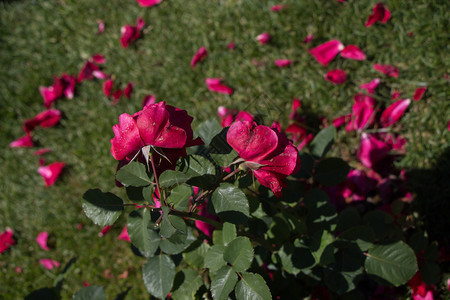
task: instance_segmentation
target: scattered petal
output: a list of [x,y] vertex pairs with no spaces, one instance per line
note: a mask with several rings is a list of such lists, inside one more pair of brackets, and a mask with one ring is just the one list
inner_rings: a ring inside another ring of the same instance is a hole
[[99,34],[99,35],[103,33],[105,28],[105,23],[101,20],[97,20],[98,26],[98,30],[97,34]]
[[135,26],[129,25],[125,25],[121,27],[121,34],[120,41],[123,48],[127,48],[128,47],[130,43],[140,38],[141,34],[140,32],[143,27],[145,24],[142,18],[138,18],[137,21],[137,25]]
[[326,66],[335,58],[338,53],[344,49],[344,45],[338,40],[331,40],[318,46],[312,49],[308,50],[310,54],[314,56],[314,57],[318,62],[324,66]]
[[41,166],[38,168],[38,172],[42,177],[46,186],[47,187],[51,186],[55,183],[63,169],[65,165],[65,163],[61,162],[55,162],[51,164],[46,166]]
[[23,128],[26,133],[32,133],[30,132],[36,128],[34,127],[40,126],[43,128],[47,128],[55,126],[59,121],[62,115],[60,110],[55,109],[48,109],[38,114],[32,119],[26,120],[23,125]]
[[94,54],[92,57],[93,62],[97,64],[102,64],[106,63],[106,60],[102,54]]
[[301,120],[300,114],[299,116],[298,112],[299,108],[300,110],[301,104],[301,100],[299,99],[294,98],[292,103],[292,107],[291,112],[289,116],[289,119],[299,121]]
[[100,70],[96,70],[92,72],[92,74],[95,78],[100,79],[102,80],[107,79],[110,77],[109,75]]
[[375,164],[387,157],[389,154],[390,149],[389,145],[384,142],[377,139],[372,135],[366,133],[362,133],[361,138],[361,145],[357,155],[360,160],[362,164],[368,168],[372,168]]
[[36,241],[43,250],[48,251],[50,250],[48,246],[47,245],[48,236],[49,236],[48,232],[44,232],[46,231],[39,233],[36,239]]
[[347,132],[354,130],[358,130],[360,131],[372,125],[374,121],[376,100],[370,96],[361,94],[357,94],[354,98],[354,104],[352,108],[352,116],[351,121],[347,124],[346,129]]
[[415,101],[419,101],[422,97],[426,91],[427,89],[427,87],[420,87],[416,89],[414,93],[413,100]]
[[271,39],[271,35],[269,33],[265,32],[262,33],[256,37],[256,40],[262,45],[268,43]]
[[115,91],[114,90],[112,97],[113,95],[113,100],[111,104],[112,105],[116,105],[119,101],[123,94],[123,90],[119,89]]
[[138,4],[142,7],[151,7],[161,3],[164,0],[137,0]]
[[119,235],[118,238],[119,240],[123,240],[129,242],[131,242],[130,238],[127,231],[127,226],[125,226],[122,231]]
[[143,107],[156,103],[156,97],[153,95],[147,95],[143,98],[142,103],[142,107]]
[[274,5],[271,7],[271,11],[276,12],[277,12],[281,10],[282,10],[288,6],[285,5]]
[[230,42],[227,46],[228,49],[233,50],[235,49],[235,42],[231,41],[233,42]]
[[40,258],[39,263],[47,269],[51,270],[60,266],[60,263],[58,261],[51,259],[41,259]]
[[366,55],[365,54],[360,48],[355,45],[348,45],[341,51],[340,55],[344,58],[356,60],[364,60],[366,59]]
[[394,100],[400,97],[401,96],[401,92],[396,90],[395,89],[391,96],[391,99]]
[[398,74],[399,72],[397,68],[393,66],[389,65],[380,64],[376,64],[372,67],[376,70],[383,73],[384,74],[391,77],[398,77]]
[[112,225],[106,225],[108,226],[104,226],[98,234],[99,237],[103,237],[104,236],[112,229]]
[[113,80],[111,79],[107,79],[109,80],[104,81],[102,86],[104,95],[109,98],[111,96],[113,87]]
[[196,64],[207,57],[207,49],[203,46],[199,48],[192,58],[190,64],[192,68],[194,68]]
[[329,81],[336,85],[341,84],[343,84],[346,80],[347,77],[345,71],[340,69],[335,69],[337,70],[331,70],[326,74],[324,76],[325,80]]
[[89,80],[93,79],[94,75],[93,74],[94,71],[99,70],[99,67],[95,64],[92,62],[88,60],[89,61],[86,61],[79,73],[78,76],[77,80],[79,83],[83,81],[84,80]]
[[335,127],[338,128],[342,126],[351,120],[351,114],[346,114],[348,115],[345,115],[335,118],[332,122]]
[[9,147],[15,148],[24,147],[33,147],[34,145],[30,134],[28,134],[14,141],[9,144]]
[[0,254],[6,251],[11,246],[15,244],[15,242],[13,238],[13,231],[11,228],[7,227],[4,231],[0,233]]
[[368,18],[365,24],[366,28],[372,26],[375,22],[379,21],[381,23],[385,24],[390,19],[391,15],[390,11],[385,7],[383,3],[382,4],[381,2],[376,4],[373,8],[373,12]]
[[293,60],[285,59],[278,59],[274,61],[275,65],[281,68],[290,66],[293,62]]
[[374,79],[368,83],[363,84],[358,87],[361,89],[365,89],[368,93],[373,94],[378,86],[380,82],[380,79],[378,78],[376,78]]
[[228,95],[232,95],[233,93],[233,89],[221,83],[221,78],[207,78],[205,81],[205,82],[207,86],[210,91]]
[[38,150],[33,153],[33,155],[38,156],[39,156],[52,151],[50,148],[43,148],[39,150]]
[[310,43],[314,38],[314,35],[313,34],[309,34],[311,35],[306,36],[304,40],[303,39],[303,43],[308,44],[306,43]]
[[123,92],[124,96],[128,99],[131,97],[131,93],[132,93],[134,87],[134,83],[133,82],[129,82],[125,88]]
[[398,121],[402,116],[405,111],[408,107],[410,105],[411,101],[410,99],[403,99],[395,102],[385,109],[381,115],[380,120],[380,125],[383,127],[388,127],[392,125]]

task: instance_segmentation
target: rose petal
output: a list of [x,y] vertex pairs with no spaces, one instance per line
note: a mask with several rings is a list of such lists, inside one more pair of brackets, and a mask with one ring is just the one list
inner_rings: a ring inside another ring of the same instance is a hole
[[293,62],[293,60],[285,59],[278,59],[274,61],[275,65],[282,68],[285,67],[286,67],[292,64]]
[[0,233],[0,254],[6,251],[11,246],[15,244],[15,242],[13,238],[13,231],[11,228],[7,227],[4,231]]
[[94,54],[92,57],[93,62],[97,64],[102,64],[106,63],[106,60],[102,54]]
[[125,88],[123,92],[125,97],[128,99],[131,97],[131,93],[132,93],[134,87],[134,83],[133,82],[129,82]]
[[107,79],[110,77],[109,75],[100,70],[96,70],[92,72],[92,74],[95,78],[100,79],[102,80]]
[[192,59],[190,64],[192,68],[194,68],[196,64],[207,57],[207,49],[203,46],[199,48],[192,58]]
[[235,43],[234,42],[230,42],[227,46],[228,49],[233,50],[235,49]]
[[221,79],[219,78],[207,78],[205,82],[206,82],[207,87],[210,91],[228,95],[232,95],[233,93],[233,89],[221,83]]
[[50,250],[48,246],[47,245],[47,240],[49,235],[48,232],[44,232],[46,231],[39,233],[36,239],[36,241],[43,250],[48,251]]
[[94,71],[99,70],[99,67],[95,64],[88,60],[89,61],[86,61],[79,73],[78,76],[77,80],[78,82],[82,82],[84,80],[89,80],[93,79],[94,75],[93,74]]
[[398,77],[399,70],[395,67],[390,65],[378,64],[376,64],[372,67],[376,70],[383,73],[384,74],[391,77]]
[[271,7],[271,11],[276,12],[281,10],[287,7],[286,5],[274,5]]
[[120,161],[127,157],[130,159],[144,146],[144,144],[140,136],[138,127],[136,122],[134,118],[128,114],[126,113],[119,116],[119,124],[113,125],[113,130],[115,135],[113,139],[111,139],[111,151],[112,155],[115,159]]
[[161,3],[164,0],[137,0],[138,4],[143,7],[151,7]]
[[355,45],[347,45],[340,53],[340,55],[344,58],[356,60],[364,60],[366,59],[366,55],[365,54],[360,48]]
[[142,103],[142,107],[143,107],[156,103],[156,97],[153,95],[147,95],[143,98]]
[[383,127],[388,127],[392,125],[398,121],[402,116],[405,111],[408,107],[410,105],[411,101],[410,99],[403,99],[395,102],[385,109],[381,115],[380,120],[380,125]]
[[32,140],[31,135],[28,134],[14,141],[9,144],[9,147],[15,148],[24,147],[33,147],[33,145],[34,145]]
[[106,225],[108,226],[104,226],[98,234],[99,237],[103,237],[112,229],[112,225]]
[[372,125],[374,121],[376,100],[370,96],[361,94],[357,94],[354,98],[354,104],[352,108],[352,120],[347,124],[346,129],[347,131],[358,130],[362,130]]
[[337,70],[331,70],[326,74],[324,76],[325,80],[332,82],[332,83],[337,85],[339,84],[343,84],[346,80],[347,77],[345,71],[340,69],[335,69]]
[[374,79],[368,83],[363,84],[358,87],[361,89],[365,89],[368,93],[373,94],[375,90],[378,86],[380,82],[380,79],[378,78],[376,78]]
[[38,172],[42,177],[46,186],[47,187],[48,187],[54,184],[58,178],[63,169],[66,163],[62,162],[55,162],[51,164],[46,166],[41,166],[38,168]]
[[243,160],[254,162],[258,162],[270,154],[277,148],[278,138],[274,130],[266,126],[261,125],[257,126],[255,122],[239,121],[231,125],[227,133],[227,141],[231,147],[235,149]]
[[102,34],[104,31],[105,27],[105,23],[101,20],[97,20],[98,26],[98,30],[97,34]]
[[60,266],[60,263],[58,261],[51,259],[40,259],[39,262],[41,265],[50,270],[51,270]]
[[377,163],[389,155],[390,147],[384,142],[377,139],[372,135],[366,133],[362,133],[361,138],[361,145],[357,155],[362,164],[368,168],[371,168]]
[[262,45],[268,43],[271,39],[271,35],[269,33],[265,32],[264,32],[260,34],[256,37],[256,40]]
[[129,242],[131,242],[129,235],[127,231],[127,226],[125,226],[122,231],[119,235],[118,238],[119,240],[123,240]]
[[346,114],[348,115],[345,115],[335,118],[332,122],[335,127],[338,128],[342,126],[346,123],[350,121],[351,119],[351,114]]
[[110,97],[112,93],[113,85],[113,80],[111,79],[107,79],[109,80],[104,81],[102,86],[104,95],[107,97]]
[[115,91],[114,91],[112,95],[113,96],[113,100],[111,104],[112,105],[116,105],[119,101],[123,94],[123,90],[119,89]]
[[338,40],[331,40],[318,46],[312,49],[308,50],[310,54],[314,56],[314,57],[318,62],[324,66],[327,66],[329,62],[330,62],[335,58],[338,53],[344,49],[344,45]]
[[427,89],[427,87],[420,87],[416,89],[414,93],[413,100],[415,101],[419,101],[422,97],[426,91]]
[[49,148],[43,148],[39,150],[38,150],[33,153],[33,155],[37,156],[41,156],[40,155],[53,151]]
[[310,43],[314,38],[314,35],[313,34],[309,34],[311,35],[306,36],[304,40],[303,39],[303,43],[308,44],[306,43]]
[[382,2],[376,4],[373,8],[373,12],[368,18],[365,24],[366,28],[372,26],[375,22],[379,21],[379,22],[384,24],[385,23],[390,19],[391,15],[390,11],[385,7],[383,3],[380,3]]

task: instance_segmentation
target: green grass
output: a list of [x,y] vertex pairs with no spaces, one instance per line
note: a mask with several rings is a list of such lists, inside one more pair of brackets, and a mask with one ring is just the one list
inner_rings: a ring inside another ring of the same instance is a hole
[[[121,229],[119,225],[105,238],[97,238],[98,228],[85,217],[81,209],[81,196],[88,188],[96,187],[121,193],[114,185],[115,162],[110,153],[111,128],[123,112],[133,113],[140,109],[142,97],[148,93],[186,110],[196,118],[194,125],[215,115],[218,105],[262,112],[266,115],[266,123],[278,118],[286,126],[292,98],[302,98],[305,111],[314,116],[323,115],[330,119],[350,112],[354,95],[359,85],[378,77],[383,78],[387,92],[400,89],[403,97],[411,98],[416,87],[423,84],[429,86],[426,98],[414,104],[403,118],[401,132],[408,138],[407,155],[398,163],[402,168],[419,169],[431,168],[449,145],[450,135],[446,127],[450,116],[448,81],[442,76],[449,71],[448,41],[449,7],[447,1],[384,1],[392,13],[392,19],[385,25],[377,24],[369,28],[363,26],[376,1],[304,1],[294,0],[282,1],[290,7],[278,13],[269,12],[275,1],[248,0],[196,1],[167,0],[157,7],[149,9],[140,8],[134,1],[49,0],[45,1],[10,1],[0,3],[0,110],[1,114],[0,143],[3,149],[0,153],[0,231],[7,226],[14,228],[18,244],[0,256],[0,295],[6,299],[20,298],[35,289],[51,285],[57,271],[46,271],[38,263],[39,258],[52,257],[66,264],[73,257],[79,258],[63,286],[62,298],[68,298],[86,282],[105,286],[109,299],[130,286],[129,299],[148,299],[140,277],[141,259],[134,257],[125,242],[115,240]],[[124,85],[131,80],[136,84],[132,100],[122,99],[117,106],[110,106],[102,93],[100,80],[84,82],[77,87],[75,99],[61,100],[55,105],[65,113],[60,125],[47,130],[37,129],[33,137],[41,146],[50,148],[54,151],[45,157],[48,163],[57,160],[68,163],[63,175],[54,187],[47,189],[37,173],[38,159],[32,155],[33,149],[10,149],[7,144],[22,135],[21,123],[44,109],[38,87],[51,85],[53,77],[64,73],[77,74],[86,59],[95,53],[103,53],[107,59],[104,70]],[[305,49],[337,37],[345,44],[356,44],[366,52],[368,59],[362,62],[337,58],[326,68],[321,67]],[[120,48],[119,40],[120,26],[134,23],[140,15],[146,22],[143,38],[127,49]],[[221,77],[236,90],[232,97],[210,93],[204,83],[206,77]],[[323,79],[323,73],[334,68],[342,68],[348,71],[349,79],[344,85],[334,86]],[[43,230],[50,231],[56,243],[56,249],[48,253],[40,250],[34,239]],[[371,68],[374,63],[395,64],[400,70],[399,78],[387,78]],[[206,46],[210,56],[193,70],[189,66],[190,58],[200,46]],[[339,138],[345,157],[353,152],[354,136],[340,133]],[[295,59],[295,65],[286,69],[277,69],[272,62],[277,58]],[[271,44],[260,46],[254,38],[264,31],[271,33],[273,37]],[[97,35],[97,19],[105,20],[105,34]],[[129,267],[133,267],[128,280],[115,278]],[[299,44],[311,32],[316,38],[311,45]],[[110,280],[102,275],[108,268],[116,276]],[[229,51],[225,45],[235,40],[237,50]],[[15,266],[23,267],[23,274],[14,273]],[[253,65],[251,60],[265,63],[260,68]],[[75,229],[80,221],[84,224],[83,231]],[[380,100],[389,103],[388,96]]]

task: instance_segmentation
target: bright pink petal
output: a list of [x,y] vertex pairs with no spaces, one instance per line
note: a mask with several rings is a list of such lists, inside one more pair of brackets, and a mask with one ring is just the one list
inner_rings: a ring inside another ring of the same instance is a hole
[[228,49],[233,50],[235,49],[235,43],[234,42],[230,42],[227,46]]
[[47,269],[51,270],[60,266],[60,263],[58,261],[51,259],[41,259],[40,258],[39,263]]
[[192,59],[190,64],[192,68],[194,68],[196,64],[207,57],[207,49],[203,46],[199,48],[192,58]]
[[147,95],[143,98],[142,103],[142,107],[143,107],[156,103],[156,97],[153,95]]
[[340,55],[344,58],[356,60],[364,60],[366,59],[366,55],[365,54],[360,48],[355,45],[348,45],[341,51]]
[[119,116],[119,124],[113,125],[113,130],[115,135],[113,139],[111,139],[111,151],[112,155],[115,159],[120,161],[127,157],[131,159],[144,145],[139,134],[138,126],[134,118],[128,114],[126,113]]
[[391,15],[390,11],[385,7],[383,3],[380,2],[373,7],[373,12],[368,18],[365,24],[366,28],[371,26],[376,22],[378,21],[384,24],[385,23],[390,19]]
[[43,250],[48,251],[50,250],[48,246],[47,245],[48,236],[49,236],[48,232],[44,232],[46,231],[39,233],[36,239],[36,241]]
[[92,72],[92,74],[95,78],[103,80],[106,79],[110,78],[110,75],[107,74],[100,70],[96,70]]
[[115,91],[114,91],[112,95],[113,96],[113,100],[111,104],[112,105],[116,105],[119,101],[123,94],[123,90],[119,89]]
[[314,135],[312,134],[308,134],[297,147],[297,150],[300,151],[314,139]]
[[427,89],[427,87],[420,87],[416,89],[414,94],[413,99],[415,101],[419,101],[422,97],[426,91]]
[[390,65],[378,64],[376,64],[372,67],[376,70],[383,73],[384,74],[391,77],[398,77],[399,70],[395,67]]
[[164,0],[137,0],[138,4],[143,7],[149,7],[154,6],[161,3]]
[[261,125],[257,126],[255,122],[239,121],[231,125],[227,134],[227,141],[231,147],[237,151],[241,158],[247,161],[258,162],[263,159],[275,150],[278,144],[278,137],[274,130],[266,126]]
[[113,85],[113,80],[111,79],[107,79],[109,80],[104,81],[102,86],[104,95],[107,97],[110,97],[112,93]]
[[103,237],[104,236],[112,229],[112,225],[106,225],[108,226],[104,226],[98,234],[99,237]]
[[303,140],[307,135],[307,130],[303,127],[298,124],[294,123],[288,126],[285,131],[295,143],[297,143]]
[[58,123],[61,117],[61,111],[60,111],[56,109],[49,109],[47,110],[42,112],[36,115],[33,119],[29,119],[24,122],[23,127],[23,128],[26,133],[30,133],[36,128],[34,127],[40,126],[44,128],[52,127]]
[[375,90],[378,86],[380,82],[380,79],[378,78],[376,78],[374,79],[368,83],[363,84],[358,87],[361,89],[365,89],[368,93],[373,94]]
[[325,80],[332,82],[332,83],[337,85],[339,84],[343,84],[346,80],[347,77],[345,71],[340,69],[335,69],[337,70],[331,70],[326,74],[324,76]]
[[82,82],[84,80],[89,80],[93,79],[94,75],[93,74],[94,71],[99,70],[99,67],[95,64],[88,60],[89,61],[86,61],[79,73],[78,76],[77,80],[78,82]]
[[39,150],[38,150],[33,153],[33,155],[38,156],[39,156],[52,151],[50,148],[43,148]]
[[46,186],[47,187],[51,186],[55,183],[63,169],[65,165],[65,163],[63,162],[55,162],[51,164],[46,166],[41,166],[38,168],[38,172],[42,177]]
[[401,96],[401,92],[396,90],[395,89],[391,96],[391,99],[394,100],[400,97]]
[[256,37],[256,40],[262,45],[268,43],[271,39],[271,35],[269,33],[265,32],[262,33]]
[[64,96],[68,99],[72,99],[74,96],[75,87],[76,83],[76,79],[75,76],[64,74],[63,74],[61,78],[61,80],[63,84],[63,92]]
[[33,147],[33,145],[34,145],[32,140],[31,135],[28,134],[14,141],[9,144],[9,147],[15,148],[24,147]]
[[286,186],[286,184],[284,180],[283,181],[284,176],[271,172],[260,169],[254,171],[254,174],[259,183],[264,186],[270,188],[276,197],[281,197],[282,195],[282,188]]
[[300,165],[300,161],[298,158],[298,151],[296,147],[291,142],[287,145],[282,145],[279,142],[279,148],[282,149],[282,152],[268,159],[261,160],[260,163],[265,165],[259,169],[261,170],[278,173],[278,174],[282,174],[287,176],[292,174]]
[[[211,238],[213,234],[213,232],[215,228],[211,225],[207,223],[200,221],[196,220],[195,222],[195,226],[202,232],[207,236]],[[210,214],[207,210],[207,204],[208,203],[204,202],[199,206],[198,213],[199,215],[215,220],[217,220],[217,216]]]
[[98,26],[98,30],[97,34],[102,34],[104,31],[105,27],[105,23],[101,20],[97,20]]
[[375,115],[375,110],[376,100],[370,96],[361,94],[357,94],[354,98],[354,104],[352,108],[352,117],[351,121],[347,124],[346,129],[347,131],[358,130],[362,130],[368,127],[373,124]]
[[335,118],[332,122],[335,127],[338,128],[342,126],[351,120],[351,114],[346,114],[348,115],[345,115]]
[[94,54],[92,57],[93,62],[97,64],[102,64],[106,63],[106,60],[102,54]]
[[377,139],[372,135],[367,134],[362,132],[361,139],[361,145],[357,155],[362,164],[368,168],[371,168],[377,163],[389,155],[390,147],[384,142]]
[[125,88],[123,92],[125,97],[129,99],[131,97],[131,93],[132,93],[134,87],[134,83],[133,82],[129,82]]
[[293,62],[293,60],[285,59],[278,59],[274,61],[275,65],[282,68],[285,67],[286,67],[290,66]]
[[314,56],[314,57],[318,62],[324,66],[327,66],[329,62],[330,62],[335,58],[338,53],[344,49],[344,45],[338,40],[331,40],[318,46],[312,49],[308,50],[310,54]]
[[220,118],[224,118],[227,114],[228,116],[228,110],[227,108],[223,106],[219,106],[217,110],[218,114]]
[[410,99],[403,99],[395,102],[385,109],[381,115],[380,120],[380,125],[383,127],[388,127],[392,125],[398,121],[402,116],[405,111],[408,107],[410,105],[411,101]]
[[271,7],[271,11],[276,12],[281,10],[287,7],[286,5],[274,5]]
[[126,25],[121,27],[121,33],[120,42],[123,48],[127,48],[132,41],[138,38],[139,38],[140,34],[136,26],[128,25]]
[[123,240],[129,242],[131,242],[130,238],[127,231],[127,226],[125,226],[122,231],[119,235],[118,238],[119,240]]
[[233,89],[221,83],[221,79],[219,78],[207,78],[206,81],[205,80],[207,86],[210,91],[228,95],[232,95],[233,93]]
[[300,119],[300,115],[299,117],[298,111],[301,106],[301,100],[299,99],[294,98],[292,103],[292,107],[291,112],[289,116],[289,119],[293,120],[297,120],[298,122]]
[[7,227],[5,231],[0,233],[0,254],[6,251],[11,246],[15,244],[15,242],[13,238],[13,231],[12,229]]
[[240,111],[235,117],[235,121],[245,121],[252,122],[254,120],[254,116],[251,114],[245,111]]

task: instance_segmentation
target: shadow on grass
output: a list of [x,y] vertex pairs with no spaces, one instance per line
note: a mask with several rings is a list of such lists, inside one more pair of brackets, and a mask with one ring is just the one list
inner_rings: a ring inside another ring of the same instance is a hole
[[450,227],[450,220],[449,216],[450,210],[450,147],[447,147],[444,152],[437,160],[433,168],[429,169],[413,169],[409,171],[409,175],[410,191],[416,194],[416,199],[413,203],[413,208],[417,211],[423,219],[426,230],[429,235],[431,241],[438,241],[441,246],[450,247],[450,236],[447,234]]

